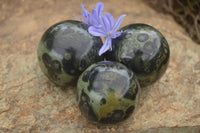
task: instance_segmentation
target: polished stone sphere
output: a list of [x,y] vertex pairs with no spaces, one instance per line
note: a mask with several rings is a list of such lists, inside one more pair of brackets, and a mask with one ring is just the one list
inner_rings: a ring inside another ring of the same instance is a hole
[[83,72],[79,78],[77,85],[77,93],[78,105],[82,113],[87,119],[96,123],[107,124],[114,124],[125,120],[132,114],[136,107],[138,103],[140,92],[140,86],[138,82],[137,78],[134,73],[121,63],[108,61],[102,61],[92,65]]
[[103,57],[98,55],[98,52],[102,45],[102,41],[101,41],[100,37],[95,37],[89,34],[88,29],[88,25],[78,21],[67,20],[56,24],[50,27],[43,35],[39,44],[37,52],[38,56],[39,64],[41,69],[44,73],[51,81],[57,85],[62,86],[66,86],[72,84],[74,84],[78,77],[86,68],[92,64],[103,60]]
[[167,68],[169,60],[170,55],[170,51],[169,46],[165,38],[158,30],[151,26],[144,24],[133,24],[125,26],[121,30],[123,31],[121,35],[117,38],[112,41],[112,45],[113,49],[111,53],[107,53],[106,57],[107,59],[119,62],[125,65],[135,73],[138,79],[141,86],[145,86],[153,84],[156,81],[164,74]]

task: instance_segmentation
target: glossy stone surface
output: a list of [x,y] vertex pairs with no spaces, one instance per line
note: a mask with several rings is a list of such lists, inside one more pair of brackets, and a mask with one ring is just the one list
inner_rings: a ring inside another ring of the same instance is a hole
[[140,92],[140,86],[136,77],[134,73],[121,63],[108,61],[103,61],[92,65],[83,72],[79,78],[77,86],[78,104],[81,111],[84,116],[88,119],[95,122],[103,124],[114,124],[122,121],[128,118],[133,112],[137,106]]
[[134,71],[137,76],[141,86],[146,86],[151,84],[158,80],[164,73],[166,70],[168,65],[170,53],[170,50],[167,42],[163,35],[157,30],[154,28],[148,25],[144,24],[132,24],[122,28],[123,32],[121,36],[114,40],[112,44],[113,48],[113,52],[107,54],[107,58],[116,61],[120,62],[124,64],[129,68]]
[[38,54],[39,63],[40,67],[46,76],[53,82],[58,85],[63,86],[73,83],[77,78],[87,67],[96,62],[103,60],[103,57],[98,56],[98,52],[101,47],[102,43],[101,39],[98,37],[94,37],[89,34],[87,30],[88,29],[88,25],[82,23],[77,21],[68,20],[56,24],[52,26],[46,31],[42,37],[37,50]]
[[47,27],[64,18],[80,18],[81,10],[81,3],[84,3],[88,10],[94,8],[97,1],[67,0],[45,0],[41,1],[35,0],[1,0],[0,25],[1,32],[0,33],[0,126],[0,132],[5,133],[82,133],[148,133],[166,132],[159,129],[163,127],[169,128],[174,127],[186,128],[190,126],[190,130],[184,129],[184,133],[198,133],[200,129],[193,131],[196,126],[200,126],[200,71],[200,45],[191,40],[183,28],[175,22],[171,16],[155,11],[151,8],[142,0],[132,0],[118,1],[104,0],[105,10],[112,13],[116,18],[121,14],[126,13],[127,15],[120,26],[124,26],[133,22],[143,22],[155,26],[163,33],[170,45],[170,60],[169,65],[165,74],[159,81],[143,90],[140,99],[140,103],[133,115],[127,120],[119,124],[108,126],[97,126],[80,116],[80,112],[76,102],[76,87],[65,87],[65,90],[55,86],[54,84],[50,84],[48,80],[40,70],[36,53],[38,45],[36,45]]

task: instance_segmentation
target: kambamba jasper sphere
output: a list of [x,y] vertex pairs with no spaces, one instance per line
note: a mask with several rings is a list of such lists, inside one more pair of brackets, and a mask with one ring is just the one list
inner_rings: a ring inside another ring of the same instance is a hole
[[114,124],[122,121],[128,118],[133,112],[137,106],[140,93],[140,86],[136,77],[134,73],[121,63],[108,61],[103,61],[92,65],[83,72],[79,78],[77,88],[78,105],[82,113],[87,119],[96,123],[107,124]]
[[63,21],[52,26],[46,31],[42,37],[37,50],[40,68],[49,79],[56,84],[61,86],[65,86],[73,83],[78,77],[86,68],[92,64],[103,60],[103,57],[99,56],[98,52],[102,45],[102,41],[101,41],[100,37],[95,37],[89,34],[87,30],[89,26],[79,21],[67,20],[68,21]]
[[168,65],[170,53],[170,50],[167,42],[163,35],[157,30],[151,26],[144,24],[132,24],[120,29],[123,31],[120,37],[116,38],[112,43],[113,48],[112,52],[106,55],[108,60],[109,59],[125,64],[123,65],[125,65],[135,73],[138,79],[141,86],[146,86],[151,84],[158,80],[164,73],[166,70]]

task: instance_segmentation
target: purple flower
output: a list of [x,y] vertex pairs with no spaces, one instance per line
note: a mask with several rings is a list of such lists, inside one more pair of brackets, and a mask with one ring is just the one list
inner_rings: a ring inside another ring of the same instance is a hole
[[126,15],[121,15],[116,22],[116,24],[113,17],[110,13],[105,13],[103,16],[103,11],[104,7],[103,3],[99,2],[98,4],[97,2],[95,9],[92,9],[91,15],[87,10],[86,10],[84,5],[82,3],[82,17],[85,21],[86,23],[90,25],[89,29],[88,30],[91,35],[96,36],[102,36],[106,38],[104,43],[99,52],[99,55],[101,55],[107,51],[108,49],[112,50],[112,39],[116,38],[121,35],[121,31],[116,32],[120,25],[123,19]]
[[82,16],[81,14],[82,18],[86,21],[85,22],[91,26],[95,26],[99,27],[100,25],[100,17],[102,14],[104,8],[104,4],[100,2],[99,1],[96,5],[95,9],[92,9],[91,15],[87,10],[86,11],[84,4],[82,4]]
[[123,19],[126,15],[122,15],[117,19],[116,24],[113,17],[110,13],[105,13],[105,14],[100,16],[100,18],[99,22],[101,26],[90,26],[88,30],[90,34],[92,34],[94,36],[102,36],[106,38],[104,43],[99,52],[99,55],[101,55],[110,49],[111,51],[112,49],[112,39],[119,37],[121,35],[122,31],[120,31],[116,32],[120,25]]

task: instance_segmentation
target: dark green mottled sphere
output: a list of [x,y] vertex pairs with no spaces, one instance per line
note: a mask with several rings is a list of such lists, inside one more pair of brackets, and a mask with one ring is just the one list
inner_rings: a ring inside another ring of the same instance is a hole
[[68,20],[67,21],[63,21],[52,26],[44,33],[39,44],[37,52],[39,61],[40,68],[49,79],[56,84],[61,86],[65,86],[73,83],[78,77],[87,67],[96,62],[102,61],[104,57],[98,56],[98,52],[102,45],[102,41],[99,37],[95,37],[89,34],[87,30],[88,30],[88,25],[78,21]]
[[146,86],[151,84],[158,80],[164,73],[166,70],[168,65],[170,53],[170,50],[167,42],[163,35],[157,30],[151,26],[144,24],[132,24],[122,28],[123,32],[120,37],[119,37],[112,41],[113,50],[111,53],[107,54],[107,58],[124,64],[125,65],[135,73],[138,79],[141,86]]
[[134,73],[121,63],[108,61],[102,61],[92,65],[83,72],[79,78],[77,88],[78,105],[82,113],[87,119],[96,123],[105,124],[114,124],[122,121],[128,118],[132,114],[136,107],[138,103],[140,92],[140,86],[136,77]]

